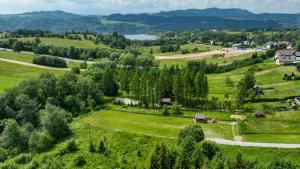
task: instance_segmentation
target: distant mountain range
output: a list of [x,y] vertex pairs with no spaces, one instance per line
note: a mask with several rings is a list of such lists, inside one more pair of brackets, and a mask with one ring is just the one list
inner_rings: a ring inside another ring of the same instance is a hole
[[266,13],[257,14],[246,10],[238,9],[229,9],[209,8],[207,9],[189,9],[185,10],[163,11],[158,13],[130,14],[123,15],[121,14],[115,14],[108,16],[99,16],[95,15],[91,16],[86,16],[63,12],[64,11],[48,11],[32,12],[20,14],[0,15],[0,31],[13,31],[19,29],[36,29],[49,30],[55,32],[63,32],[72,30],[81,32],[86,31],[92,31],[106,33],[116,31],[120,33],[127,34],[143,33],[147,31],[159,31],[172,30],[177,31],[195,29],[253,29],[257,28],[264,29],[273,28],[271,29],[290,28],[300,28],[300,14],[288,14]]

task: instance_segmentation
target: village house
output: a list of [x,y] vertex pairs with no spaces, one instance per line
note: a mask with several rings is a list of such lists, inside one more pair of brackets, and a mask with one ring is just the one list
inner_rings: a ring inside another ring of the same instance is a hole
[[247,48],[248,47],[244,44],[240,43],[241,44],[235,44],[231,47],[234,49],[239,50],[246,50]]
[[205,116],[201,114],[196,114],[194,119],[195,123],[206,123],[207,121],[205,118]]
[[290,42],[284,41],[280,41],[278,42],[267,42],[266,44],[266,48],[269,49],[288,49],[288,50],[292,49],[292,46]]
[[294,63],[300,62],[300,52],[296,52],[295,50],[280,50],[276,52],[275,56],[274,60],[275,59],[277,65],[292,64],[296,64]]

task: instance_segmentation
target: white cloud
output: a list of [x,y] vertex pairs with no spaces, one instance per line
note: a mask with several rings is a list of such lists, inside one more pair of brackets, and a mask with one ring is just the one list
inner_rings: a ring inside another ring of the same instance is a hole
[[278,0],[220,0],[0,0],[0,13],[19,13],[31,11],[46,10],[62,10],[75,13],[86,14],[99,14],[122,13],[131,13],[156,12],[164,10],[182,9],[193,8],[207,8],[211,7],[228,8],[240,8],[247,9],[254,12],[272,12],[295,13],[300,12],[300,0],[284,0],[286,1]]

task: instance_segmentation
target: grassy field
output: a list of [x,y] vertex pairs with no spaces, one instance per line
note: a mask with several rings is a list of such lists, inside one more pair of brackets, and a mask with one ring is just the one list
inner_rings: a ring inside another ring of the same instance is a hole
[[[221,64],[229,64],[236,60],[242,60],[247,58],[251,58],[251,57],[253,53],[247,53],[249,54],[244,54],[239,56],[231,57],[226,57],[211,58],[205,59],[206,63]],[[159,61],[160,65],[160,67],[164,67],[165,66],[169,67],[173,65],[184,66],[186,65],[189,60],[179,59],[173,59],[171,60],[161,60]],[[196,58],[195,61],[197,61]],[[199,59],[198,60],[199,62]]]
[[[97,48],[111,48],[107,45],[101,44],[96,45],[93,41],[87,40],[74,40],[58,38],[40,38],[41,42],[44,44],[57,46],[64,47],[68,47],[72,46],[78,48],[86,48],[90,49]],[[25,41],[33,41],[33,38],[20,38],[20,40]]]
[[291,111],[287,112],[277,112],[272,114],[268,114],[266,118],[258,119],[254,118],[253,114],[248,116],[248,121],[247,128],[245,133],[247,133],[243,136],[244,140],[244,141],[259,142],[263,142],[286,143],[295,143],[300,144],[300,129],[299,131],[300,125],[299,121],[300,119],[300,112],[298,111]]
[[[193,124],[193,118],[166,117],[153,115],[148,115],[131,113],[111,110],[112,111],[105,111],[95,112],[90,114],[86,117],[81,119],[81,123],[83,123],[87,125],[96,126],[100,123],[103,128],[119,131],[123,131],[143,135],[158,137],[166,138],[170,138],[174,139],[178,134],[179,131],[186,126]],[[231,125],[220,123],[215,124],[203,124],[201,125],[204,129],[207,136],[210,137],[219,137],[231,139],[233,138],[231,130]]]
[[234,97],[235,93],[235,88],[230,88],[226,87],[225,82],[225,78],[229,77],[237,83],[244,75],[249,69],[255,72],[256,82],[264,91],[265,95],[260,98],[283,98],[291,96],[300,95],[300,81],[285,81],[282,79],[285,73],[290,74],[293,72],[297,75],[299,75],[296,70],[295,66],[277,66],[273,61],[269,60],[264,63],[261,63],[254,66],[251,66],[238,69],[225,73],[208,75],[210,95],[213,96],[218,97],[222,99],[224,94],[227,92]]
[[[46,156],[57,156],[62,161],[66,168],[78,168],[80,167],[75,167],[74,160],[79,155],[84,157],[87,163],[80,168],[88,169],[93,168],[148,168],[150,155],[155,145],[162,142],[167,143],[169,147],[174,147],[176,143],[176,139],[178,132],[183,126],[191,124],[190,119],[177,118],[136,114],[132,114],[109,110],[105,110],[92,113],[76,118],[70,125],[73,134],[50,150],[46,152],[37,154],[33,154],[33,161],[40,161]],[[250,147],[228,146],[219,145],[221,151],[231,159],[235,158],[239,151],[243,154],[244,159],[251,160],[257,160],[263,164],[267,164],[272,160],[277,157],[291,161],[295,164],[300,164],[300,149],[282,149],[260,148]],[[96,147],[100,139],[104,137],[106,138],[109,152],[107,156],[97,153],[89,153],[88,148],[89,142],[92,141]],[[62,153],[70,139],[75,139],[78,149],[76,152]],[[5,164],[13,163],[14,158],[10,158]],[[18,165],[21,169],[25,166]]]
[[195,48],[198,48],[199,52],[204,52],[214,50],[220,49],[222,47],[216,46],[207,45],[201,44],[196,44],[192,43],[188,44],[182,45],[179,47],[182,49],[175,52],[161,53],[160,48],[160,46],[142,47],[140,49],[141,52],[147,54],[149,54],[152,48],[154,55],[159,56],[163,55],[170,56],[183,53],[180,51],[184,50],[188,50],[190,51]]
[[29,54],[22,53],[18,52],[4,51],[0,51],[0,58],[8,59],[13,60],[25,62],[30,63],[32,63],[33,55]]
[[37,77],[40,73],[45,72],[49,72],[57,74],[62,74],[63,72],[64,71],[49,70],[24,66],[16,64],[9,63],[0,61],[0,93],[7,89],[17,86],[21,81],[26,80]]

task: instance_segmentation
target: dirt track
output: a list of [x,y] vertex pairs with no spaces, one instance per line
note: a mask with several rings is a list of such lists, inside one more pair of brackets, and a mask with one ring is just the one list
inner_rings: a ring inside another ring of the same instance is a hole
[[2,58],[0,58],[0,61],[11,63],[16,64],[27,66],[33,67],[46,69],[57,70],[62,70],[66,71],[71,69],[65,68],[57,68],[45,66],[33,64],[31,63],[24,62],[13,60],[6,59]]
[[211,58],[213,55],[217,55],[224,54],[226,58],[227,57],[231,57],[238,56],[244,54],[254,52],[259,50],[252,49],[248,50],[237,50],[230,48],[223,48],[223,49],[211,51],[198,53],[189,54],[185,54],[169,56],[156,56],[155,58],[158,60],[181,60],[179,59],[186,60],[191,60]]

